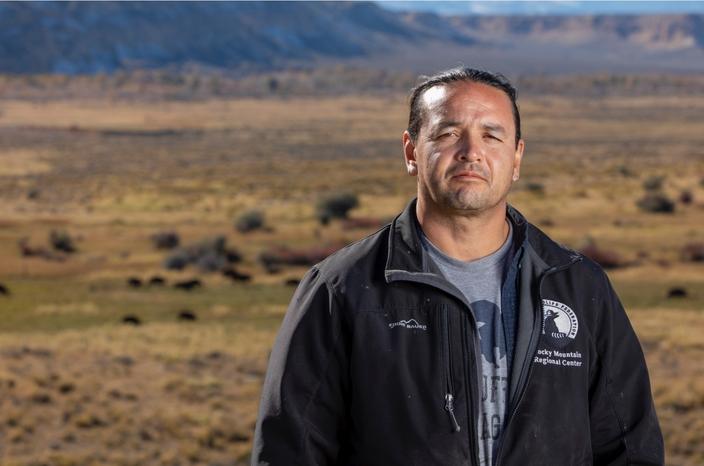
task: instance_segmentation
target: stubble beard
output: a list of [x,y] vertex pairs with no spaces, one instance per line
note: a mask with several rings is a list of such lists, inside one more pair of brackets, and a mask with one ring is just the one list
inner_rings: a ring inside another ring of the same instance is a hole
[[512,183],[508,180],[508,185],[504,186],[499,180],[497,185],[491,184],[487,181],[478,180],[469,182],[453,182],[451,178],[439,179],[418,177],[418,196],[425,198],[424,202],[434,204],[437,211],[452,215],[452,214],[479,215],[495,207],[505,200],[511,188]]
[[469,187],[463,187],[452,189],[447,187],[444,189],[440,188],[437,198],[437,202],[445,209],[454,211],[471,212],[480,212],[491,206],[489,195],[490,193],[486,191]]

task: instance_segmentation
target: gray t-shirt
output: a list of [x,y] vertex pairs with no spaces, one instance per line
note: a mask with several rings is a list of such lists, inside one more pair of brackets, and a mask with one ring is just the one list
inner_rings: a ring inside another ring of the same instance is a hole
[[512,241],[512,224],[508,221],[509,227],[508,238],[498,250],[488,256],[472,261],[461,261],[448,256],[441,251],[421,232],[422,244],[446,279],[460,290],[469,302],[477,324],[480,339],[482,375],[484,379],[480,382],[481,396],[481,410],[478,423],[479,464],[489,466],[493,464],[496,448],[503,426],[507,402],[508,374],[506,353],[507,347],[501,315],[501,289]]

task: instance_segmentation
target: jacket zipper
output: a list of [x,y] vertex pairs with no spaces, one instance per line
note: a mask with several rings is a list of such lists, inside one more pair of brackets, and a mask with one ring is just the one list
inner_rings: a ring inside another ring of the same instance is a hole
[[[480,406],[480,399],[479,386],[482,376],[477,358],[480,357],[479,339],[478,332],[471,307],[467,304],[468,312],[468,319],[463,320],[462,337],[462,342],[465,349],[465,353],[470,353],[468,340],[469,334],[466,327],[467,320],[471,324],[473,356],[470,360],[471,378],[467,373],[465,376],[468,381],[466,385],[468,412],[468,418],[470,423],[469,432],[469,438],[472,457],[472,464],[479,465],[478,440],[477,426],[479,418]],[[465,359],[465,368],[467,363],[467,359]]]
[[454,432],[460,432],[461,429],[454,412],[454,392],[452,384],[452,356],[450,352],[450,332],[448,320],[448,312],[447,308],[443,308],[442,313],[442,320],[445,339],[442,350],[445,366],[446,390],[444,399],[445,401],[445,409],[448,413],[453,427]]
[[[474,316],[470,305],[459,291],[447,286],[441,282],[433,280],[428,280],[421,276],[411,273],[407,273],[397,280],[419,283],[438,289],[454,297],[465,306],[467,313],[467,319],[463,319],[461,332],[463,356],[465,367],[468,359],[472,360],[471,365],[472,375],[464,373],[468,381],[466,385],[467,406],[469,423],[468,430],[468,437],[471,454],[470,465],[479,465],[477,439],[477,433],[478,411],[479,406],[475,388],[481,379],[481,375],[477,359],[480,354],[478,331],[474,322]],[[467,341],[468,334],[466,325],[468,319],[472,326],[471,333],[473,344],[472,358],[465,358],[464,355],[470,353]],[[448,413],[454,416],[454,394],[450,392],[452,401],[446,396],[445,405]],[[447,340],[448,358],[451,342]],[[450,332],[442,332],[448,336]]]
[[538,312],[534,322],[533,329],[529,343],[529,349],[524,360],[519,377],[519,390],[516,396],[516,401],[512,404],[509,416],[506,418],[505,427],[501,436],[497,451],[495,466],[499,466],[501,463],[504,440],[514,417],[522,400],[529,381],[533,366],[532,361],[534,360],[537,349],[539,336],[542,326],[543,311],[542,306],[542,287],[544,279],[552,274],[566,269],[582,259],[578,258],[567,264],[549,269],[540,277],[538,287]]

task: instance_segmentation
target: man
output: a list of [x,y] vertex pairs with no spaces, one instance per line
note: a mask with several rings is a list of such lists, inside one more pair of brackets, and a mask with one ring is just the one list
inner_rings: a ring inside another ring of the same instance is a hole
[[511,186],[519,178],[523,149],[515,90],[503,76],[472,69],[454,69],[429,78],[412,92],[408,130],[402,136],[407,173],[417,178],[418,196],[390,225],[322,261],[308,272],[294,295],[271,354],[256,429],[252,463],[274,465],[589,465],[663,465],[663,443],[652,400],[647,371],[639,343],[605,273],[594,262],[552,241],[505,201]]

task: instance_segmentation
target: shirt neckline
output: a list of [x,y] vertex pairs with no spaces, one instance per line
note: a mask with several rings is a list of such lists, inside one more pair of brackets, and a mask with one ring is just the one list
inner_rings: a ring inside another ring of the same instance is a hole
[[439,260],[445,265],[449,266],[456,269],[486,269],[494,267],[505,258],[512,244],[513,230],[512,222],[506,219],[509,226],[509,231],[506,239],[500,248],[486,256],[476,259],[468,261],[463,261],[447,255],[434,244],[430,240],[425,234],[419,224],[417,226],[419,235],[424,248],[430,252],[434,259]]

